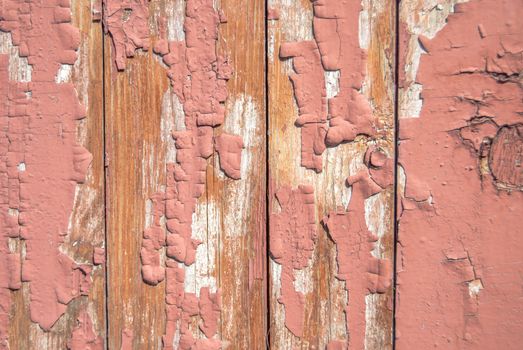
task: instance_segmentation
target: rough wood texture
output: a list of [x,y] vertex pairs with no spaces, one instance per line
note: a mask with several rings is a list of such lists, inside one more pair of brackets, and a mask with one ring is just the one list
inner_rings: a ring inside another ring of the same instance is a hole
[[[351,325],[347,327],[344,313],[347,303],[347,294],[344,283],[336,278],[338,271],[336,246],[329,237],[321,222],[325,215],[339,207],[347,208],[352,193],[345,183],[346,178],[364,167],[363,157],[368,145],[377,145],[390,157],[394,157],[394,102],[393,72],[394,62],[394,1],[363,1],[363,9],[360,15],[360,30],[353,34],[360,38],[360,46],[369,50],[363,92],[372,105],[372,112],[380,122],[380,129],[375,140],[360,135],[354,142],[344,143],[334,148],[327,148],[323,155],[323,168],[320,174],[300,166],[300,129],[294,125],[298,114],[293,88],[289,78],[293,71],[291,59],[280,60],[279,53],[281,43],[313,40],[313,12],[311,3],[305,0],[292,2],[273,0],[268,3],[270,13],[279,13],[279,19],[268,21],[269,99],[269,126],[270,212],[276,213],[281,210],[273,195],[284,186],[310,185],[314,187],[317,240],[307,268],[294,271],[294,287],[305,295],[305,317],[302,337],[295,337],[285,325],[285,308],[277,300],[281,296],[282,266],[270,259],[270,342],[273,349],[308,348],[323,349],[329,342],[338,340],[343,345],[351,335]],[[366,321],[364,337],[367,349],[392,348],[392,287],[384,294],[371,294],[366,297]],[[379,237],[378,248],[372,253],[377,257],[393,258],[393,190],[390,188],[365,201],[366,222],[370,231]],[[333,71],[325,73],[327,98],[338,94],[338,78]],[[319,84],[315,89],[323,89]]]
[[230,58],[233,74],[227,85],[229,97],[226,103],[226,118],[223,126],[216,133],[224,132],[242,136],[245,149],[242,153],[241,180],[233,180],[224,176],[218,166],[216,156],[213,157],[212,179],[209,183],[209,196],[215,203],[218,222],[214,234],[217,241],[218,257],[217,272],[218,284],[222,292],[221,337],[230,343],[230,349],[257,349],[266,348],[267,330],[266,231],[266,146],[265,63],[265,7],[263,1],[237,0],[220,0],[217,7],[224,12],[228,22],[220,25],[219,40],[219,51]]
[[[266,284],[265,279],[265,203],[259,199],[265,197],[265,148],[264,61],[264,3],[244,1],[222,1],[215,5],[228,20],[219,26],[218,52],[229,58],[234,73],[227,84],[229,96],[226,103],[226,115],[224,125],[214,130],[215,135],[225,132],[242,136],[245,148],[242,153],[241,180],[227,178],[220,169],[218,158],[214,153],[207,161],[205,191],[198,201],[192,224],[192,237],[202,241],[196,252],[196,263],[185,268],[185,292],[198,295],[201,287],[209,287],[212,292],[221,289],[222,298],[218,338],[233,348],[255,348],[265,343]],[[109,348],[120,348],[124,330],[132,331],[133,336],[128,338],[134,349],[161,347],[165,328],[165,282],[152,286],[145,284],[141,275],[140,251],[143,231],[152,222],[152,195],[166,188],[166,164],[174,161],[175,150],[171,132],[184,126],[182,105],[169,86],[166,69],[159,56],[151,52],[137,51],[134,58],[127,58],[125,71],[118,72],[114,63],[114,53],[109,37],[106,37],[106,80],[105,84],[108,200],[108,219]],[[185,1],[152,1],[149,6],[152,47],[158,39],[158,19],[166,19],[168,40],[184,40],[183,25],[185,17]],[[198,328],[199,315],[189,326],[196,340],[204,336]],[[257,276],[252,274],[254,264],[261,268]]]
[[[77,0],[71,2],[72,24],[80,30],[80,46],[78,50],[78,58],[74,65],[61,69],[57,76],[60,82],[73,82],[80,101],[87,107],[87,117],[78,123],[77,134],[77,141],[92,153],[93,159],[84,183],[77,186],[67,237],[60,249],[78,263],[92,264],[93,247],[104,247],[104,198],[103,153],[102,69],[101,48],[102,38],[101,25],[91,21],[91,1]],[[105,309],[104,272],[102,266],[95,266],[92,275],[92,285],[88,296],[78,297],[68,304],[66,312],[54,325],[49,332],[45,332],[35,323],[31,322],[29,311],[29,288],[25,282],[19,290],[11,293],[13,304],[9,332],[9,349],[65,349],[74,329],[77,325],[77,319],[84,310],[92,321],[94,335],[102,340],[105,336]],[[10,34],[2,32],[0,36],[0,52],[9,54],[9,74],[12,81],[31,81],[30,69],[26,58],[19,58],[18,47],[13,47]],[[26,251],[23,241],[13,239],[9,244],[14,252]]]

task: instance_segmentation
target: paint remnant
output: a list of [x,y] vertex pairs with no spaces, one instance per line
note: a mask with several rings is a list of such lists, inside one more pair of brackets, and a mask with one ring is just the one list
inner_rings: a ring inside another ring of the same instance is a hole
[[[114,0],[103,0],[103,21],[105,33],[110,35],[115,58],[114,61],[118,70],[124,70],[126,66],[126,58],[134,57],[136,49],[142,49],[147,51],[149,48],[149,11],[148,6],[150,0],[126,0],[122,1]],[[92,19],[97,20],[96,15]],[[96,6],[94,11],[97,11]],[[92,13],[97,14],[97,12]]]
[[[322,154],[327,147],[334,147],[344,142],[351,142],[359,135],[366,135],[371,137],[376,134],[374,126],[375,120],[369,103],[361,91],[366,69],[367,51],[359,46],[359,15],[362,9],[361,1],[343,2],[312,0],[314,11],[313,28],[314,40],[301,42],[281,44],[280,58],[293,58],[293,66],[296,73],[290,76],[299,110],[299,117],[296,122],[297,126],[302,128],[302,166],[320,173],[322,169]],[[324,75],[324,71],[340,71],[339,93],[328,100],[326,95]]]
[[272,213],[270,217],[271,234],[270,238],[270,253],[275,262],[282,265],[281,282],[281,295],[277,301],[285,306],[285,326],[296,336],[301,337],[304,331],[305,307],[305,298],[304,294],[296,290],[294,284],[294,271],[306,268],[312,255],[317,238],[314,192],[313,187],[303,185],[295,189],[285,185],[276,191],[275,196],[281,208],[280,212]]
[[93,250],[93,265],[101,265],[105,264],[105,249],[100,247],[95,247]]
[[267,13],[267,19],[270,20],[279,20],[280,16],[280,12],[278,8],[270,7],[272,8],[268,8]]
[[[342,208],[332,212],[323,219],[330,236],[336,245],[338,269],[337,278],[345,282],[349,300],[345,310],[346,322],[349,332],[349,344],[342,346],[353,348],[364,348],[366,323],[366,305],[365,296],[371,293],[385,293],[391,284],[392,266],[390,260],[377,258],[371,255],[379,238],[369,231],[365,218],[365,200],[389,187],[393,184],[393,177],[394,161],[386,156],[381,150],[369,147],[364,157],[365,167],[356,174],[347,178],[347,184],[353,188],[351,198],[347,212]],[[332,343],[332,348],[336,348],[336,343]]]
[[77,318],[77,325],[73,328],[71,339],[68,340],[67,345],[67,350],[102,350],[104,345],[103,338],[95,333],[93,326],[93,323],[89,314],[85,309],[82,309],[79,314]]
[[321,66],[321,60],[319,51],[315,41],[306,41],[295,43],[285,43],[281,45],[280,52],[280,58],[293,58],[293,66],[296,73],[290,76],[291,81],[295,92],[295,97],[299,111],[299,116],[295,123],[301,129],[301,165],[308,169],[312,169],[320,173],[322,169],[322,158],[321,156],[325,149],[326,124],[327,118],[326,91],[325,85],[324,72]]
[[[172,89],[182,104],[185,117],[185,129],[172,131],[176,149],[176,162],[167,164],[167,180],[165,192],[158,192],[151,197],[153,212],[152,224],[144,231],[141,252],[143,281],[152,285],[160,284],[165,278],[166,298],[166,330],[162,340],[164,349],[221,349],[222,341],[215,338],[221,309],[220,292],[212,293],[204,286],[199,291],[199,295],[184,292],[185,268],[194,264],[196,259],[196,249],[202,242],[192,237],[193,216],[199,199],[205,191],[207,160],[216,150],[220,158],[220,166],[228,176],[234,179],[240,179],[241,152],[244,145],[241,137],[224,133],[214,138],[214,129],[222,124],[225,118],[224,104],[228,95],[226,81],[233,75],[227,58],[217,54],[218,26],[226,21],[225,15],[214,9],[212,0],[188,0],[185,4],[184,41],[170,41],[165,39],[166,32],[165,21],[160,19],[159,31],[162,37],[154,44],[153,51],[160,56],[166,66]],[[196,316],[201,318],[200,329],[207,338],[195,339],[189,327],[191,319]],[[162,262],[163,247],[165,247],[166,261]]]
[[134,347],[133,346],[134,333],[132,329],[124,328],[121,333],[121,345],[120,350],[130,350]]
[[220,158],[220,167],[226,175],[233,179],[237,180],[241,178],[241,158],[242,150],[244,147],[243,141],[241,136],[223,133],[215,138],[215,148]]

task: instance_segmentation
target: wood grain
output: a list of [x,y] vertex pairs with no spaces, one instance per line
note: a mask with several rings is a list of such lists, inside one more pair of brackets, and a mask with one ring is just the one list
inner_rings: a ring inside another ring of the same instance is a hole
[[[395,9],[393,1],[363,1],[363,10],[360,16],[360,40],[368,51],[367,72],[363,92],[372,104],[374,114],[381,122],[382,128],[379,139],[372,141],[360,136],[353,142],[342,144],[335,148],[328,148],[323,155],[323,171],[317,174],[300,166],[300,129],[295,127],[294,122],[298,114],[291,83],[288,77],[293,71],[290,60],[280,61],[278,54],[281,43],[313,39],[312,28],[312,7],[310,2],[305,0],[291,2],[275,0],[269,2],[269,8],[279,9],[279,20],[270,20],[268,26],[268,39],[269,141],[269,169],[272,192],[284,185],[312,185],[315,190],[318,239],[309,267],[296,274],[295,285],[301,286],[306,298],[304,332],[301,338],[295,337],[284,325],[285,309],[277,300],[280,293],[280,280],[281,266],[270,260],[270,336],[271,348],[277,349],[304,348],[324,349],[330,340],[343,340],[351,336],[347,331],[344,312],[347,296],[344,283],[335,278],[337,273],[336,248],[320,222],[327,213],[339,207],[347,207],[350,197],[350,189],[345,186],[345,179],[361,168],[363,156],[368,144],[378,144],[390,157],[394,157],[394,42],[395,32],[394,17]],[[394,247],[393,228],[393,193],[392,188],[366,200],[366,219],[370,230],[379,236],[378,249],[373,253],[377,256],[392,259]],[[366,349],[386,349],[392,347],[392,288],[387,293],[367,296]],[[274,206],[268,210],[277,211],[278,207]]]
[[222,292],[221,335],[230,345],[230,349],[262,349],[266,347],[267,320],[266,243],[266,148],[265,59],[265,7],[263,1],[236,0],[220,0],[219,7],[227,17],[227,23],[220,25],[219,42],[219,53],[229,56],[234,73],[227,86],[229,95],[226,105],[226,115],[225,124],[214,133],[225,132],[242,136],[245,147],[242,153],[241,180],[227,179],[220,170],[215,156],[211,180],[208,185],[209,199],[213,198],[217,206],[217,213],[221,224],[214,233],[219,254],[218,259],[218,284]]
[[152,52],[137,52],[135,57],[127,60],[127,66],[124,72],[118,72],[114,62],[110,38],[106,35],[104,39],[104,71],[106,162],[107,206],[106,214],[107,224],[108,314],[109,322],[108,347],[120,350],[122,333],[125,329],[133,331],[133,349],[158,349],[161,345],[161,337],[164,333],[165,315],[165,296],[164,289],[147,285],[143,282],[141,274],[140,252],[142,235],[147,219],[147,208],[151,208],[150,197],[159,190],[166,180],[165,175],[166,155],[170,140],[170,130],[162,131],[162,103],[168,87],[168,81],[165,70]]
[[[265,197],[265,148],[264,55],[264,8],[262,2],[223,1],[216,5],[227,16],[227,22],[219,26],[218,52],[229,56],[234,72],[228,84],[229,97],[226,104],[226,120],[223,126],[214,130],[215,134],[226,132],[243,136],[245,147],[242,156],[242,180],[233,180],[225,177],[220,169],[216,153],[208,159],[206,189],[200,198],[193,219],[193,237],[203,241],[197,250],[196,263],[186,268],[185,290],[199,294],[200,287],[220,288],[222,293],[222,307],[219,337],[232,348],[264,348],[266,299],[265,269],[260,272],[261,279],[253,279],[249,286],[249,265],[258,260],[263,268],[265,264],[265,204],[260,199]],[[183,125],[183,109],[169,86],[166,71],[159,58],[151,52],[137,52],[135,57],[127,60],[127,69],[118,73],[114,64],[110,39],[106,36],[105,49],[105,77],[107,168],[108,200],[107,215],[108,224],[109,348],[120,348],[122,330],[133,330],[133,349],[156,349],[160,347],[165,325],[165,281],[156,286],[146,285],[142,280],[140,269],[140,252],[142,233],[148,224],[149,197],[165,187],[166,162],[174,162],[174,142],[170,136],[172,130]],[[163,17],[167,19],[169,40],[183,40],[184,1],[152,1],[149,8],[151,28],[155,29],[156,18]],[[196,319],[191,328],[195,338],[203,337]],[[158,37],[154,29],[150,36],[153,44]]]
[[[70,218],[70,232],[61,247],[62,251],[79,263],[92,263],[93,246],[104,247],[104,194],[102,80],[103,72],[101,52],[102,46],[102,32],[100,23],[93,23],[91,17],[91,5],[89,0],[74,0],[71,5],[72,13],[72,24],[80,29],[80,44],[77,61],[70,71],[61,77],[63,81],[70,81],[74,83],[80,100],[87,108],[87,117],[78,123],[77,135],[79,143],[88,149],[93,157],[85,182],[77,186],[73,212]],[[76,298],[68,306],[66,313],[60,318],[49,332],[45,332],[36,324],[31,322],[29,311],[29,287],[25,282],[20,290],[12,292],[13,304],[9,343],[11,349],[65,349],[74,328],[77,324],[77,318],[80,311],[86,310],[92,320],[95,334],[105,339],[105,308],[104,271],[102,265],[94,268],[92,278],[93,282],[89,295]],[[10,54],[10,74],[12,80],[23,81],[30,81],[29,67],[26,59],[18,57],[18,48],[12,46],[9,34],[1,33],[0,40],[1,51]],[[23,241],[13,241],[16,251],[24,250]]]

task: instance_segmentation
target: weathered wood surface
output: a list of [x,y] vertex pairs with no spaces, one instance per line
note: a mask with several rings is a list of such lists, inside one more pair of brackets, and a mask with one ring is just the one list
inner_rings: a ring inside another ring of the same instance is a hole
[[[161,348],[310,349],[401,349],[441,347],[453,349],[518,349],[522,341],[520,286],[522,242],[517,214],[522,210],[521,47],[521,4],[508,0],[411,0],[315,1],[183,0],[87,1],[58,1],[55,9],[35,0],[26,8],[22,1],[5,0],[0,9],[0,187],[0,349],[157,349]],[[86,108],[86,117],[75,121],[74,107],[80,101]],[[49,271],[49,280],[36,275],[38,258]],[[50,301],[49,316],[42,312],[42,300]],[[240,136],[243,144],[239,166],[236,162]],[[69,23],[79,29],[79,44]],[[41,244],[42,252],[25,248]],[[71,48],[79,57],[71,63]],[[395,218],[399,241],[394,241]],[[81,281],[91,282],[87,293]]]
[[[320,174],[300,166],[301,137],[299,128],[294,125],[299,113],[289,75],[293,74],[292,59],[281,59],[279,55],[282,43],[314,40],[313,27],[313,9],[310,1],[285,1],[273,0],[268,2],[269,12],[279,13],[279,19],[268,20],[268,46],[269,132],[270,212],[278,213],[281,209],[273,195],[285,185],[295,189],[302,184],[314,187],[314,223],[316,227],[317,239],[307,267],[294,270],[294,288],[305,295],[303,333],[301,337],[295,336],[285,325],[285,307],[277,301],[282,292],[282,266],[270,259],[270,306],[269,327],[271,348],[278,349],[324,349],[329,343],[338,341],[345,348],[350,338],[363,337],[368,349],[386,349],[392,347],[392,288],[388,288],[385,294],[369,294],[356,307],[366,314],[364,330],[346,324],[345,310],[352,293],[346,291],[351,287],[335,277],[339,274],[336,247],[321,222],[326,215],[340,207],[346,210],[351,199],[351,190],[346,184],[346,179],[364,168],[363,159],[368,146],[376,146],[383,150],[388,157],[394,158],[394,71],[395,1],[362,1],[362,11],[354,17],[360,22],[359,29],[351,34],[367,52],[368,58],[363,69],[364,79],[362,92],[372,107],[372,113],[376,118],[375,128],[380,128],[375,137],[358,136],[356,140],[326,149],[322,156],[323,166]],[[391,187],[365,201],[365,213],[368,229],[379,237],[377,248],[371,253],[377,257],[392,259],[394,248],[393,219],[393,188]],[[339,72],[325,71],[327,98],[339,95]],[[324,88],[321,81],[317,81],[313,89],[320,90]],[[352,234],[347,230],[346,235]]]
[[[241,179],[233,180],[222,173],[216,152],[207,161],[205,191],[198,200],[192,224],[192,237],[202,241],[196,252],[196,263],[185,268],[185,292],[199,294],[202,287],[210,287],[212,293],[221,289],[221,308],[218,333],[218,339],[232,348],[262,348],[266,338],[265,223],[265,191],[264,8],[262,2],[238,1],[221,1],[215,5],[228,21],[219,25],[217,53],[228,57],[233,73],[227,84],[228,96],[225,106],[225,124],[213,130],[216,136],[224,132],[242,136],[244,145],[241,168]],[[153,219],[151,196],[166,189],[166,164],[175,162],[176,151],[171,133],[184,128],[183,106],[169,84],[166,67],[161,61],[161,57],[153,52],[136,51],[134,58],[127,58],[125,71],[117,71],[114,61],[115,53],[107,35],[105,47],[106,77],[105,83],[108,204],[108,266],[109,348],[120,348],[125,331],[132,331],[131,344],[134,349],[155,349],[161,347],[166,325],[165,281],[155,286],[148,285],[142,280],[140,254],[143,231],[150,226]],[[149,3],[151,48],[159,39],[184,42],[185,1],[153,1]],[[194,319],[190,327],[195,339],[204,337],[198,326],[201,321],[199,316]],[[160,38],[158,23],[167,19],[167,37]],[[262,269],[254,276],[253,265]]]
[[[76,141],[91,153],[92,160],[83,183],[76,185],[73,203],[64,203],[64,207],[73,204],[73,209],[69,216],[69,227],[65,233],[65,239],[59,250],[79,264],[93,265],[93,252],[95,247],[104,248],[104,205],[103,132],[103,107],[102,90],[103,72],[101,51],[102,47],[102,31],[100,23],[93,23],[91,16],[91,4],[89,0],[75,0],[71,2],[72,25],[79,29],[79,38],[78,57],[73,65],[65,64],[56,73],[56,83],[73,83],[79,100],[86,108],[86,118],[77,122]],[[75,297],[67,306],[65,313],[59,318],[50,331],[43,331],[37,323],[32,322],[29,310],[30,300],[28,283],[22,283],[21,289],[11,292],[11,302],[8,345],[8,349],[65,349],[72,338],[74,330],[78,327],[78,317],[85,324],[84,315],[93,323],[85,326],[86,333],[92,331],[92,339],[102,346],[105,335],[105,301],[104,270],[102,266],[93,266],[91,277],[93,281],[87,296]],[[8,70],[10,82],[32,82],[31,68],[26,57],[20,57],[19,47],[13,45],[10,32],[0,32],[0,55],[8,55],[8,67],[1,67]],[[23,239],[9,238],[9,247],[10,251],[25,257],[25,243]],[[31,229],[40,230],[48,225],[45,220],[40,227]],[[31,172],[33,164],[27,164],[27,171]],[[32,13],[36,15],[39,11],[35,9]],[[0,348],[6,345],[0,341]],[[0,99],[8,99],[3,94]],[[8,269],[5,265],[0,269]]]

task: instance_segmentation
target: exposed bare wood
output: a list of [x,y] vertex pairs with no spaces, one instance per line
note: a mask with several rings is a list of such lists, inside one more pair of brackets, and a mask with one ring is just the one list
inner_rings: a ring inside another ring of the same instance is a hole
[[216,203],[219,222],[215,232],[218,261],[218,284],[222,292],[221,337],[230,344],[232,349],[265,349],[267,328],[266,235],[265,225],[266,221],[265,205],[266,191],[266,151],[265,147],[266,127],[265,84],[265,5],[263,1],[235,0],[220,0],[218,4],[228,21],[220,26],[219,52],[229,57],[234,72],[227,85],[229,96],[226,105],[226,120],[220,131],[242,136],[245,148],[242,153],[241,180],[233,180],[224,176],[219,167],[216,155],[213,160],[212,177],[208,183],[209,195],[208,200]]

